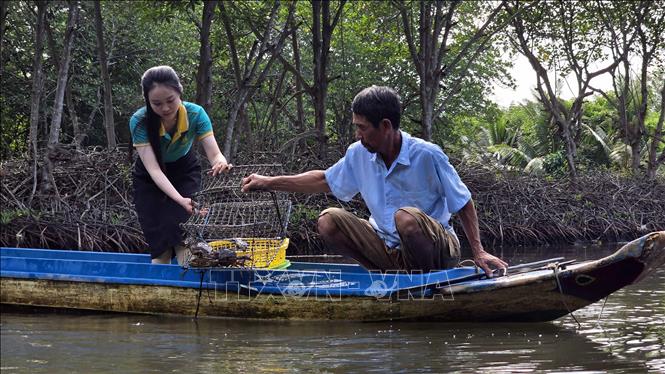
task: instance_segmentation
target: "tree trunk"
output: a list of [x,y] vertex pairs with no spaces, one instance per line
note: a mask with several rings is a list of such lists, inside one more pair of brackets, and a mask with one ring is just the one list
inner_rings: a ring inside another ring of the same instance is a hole
[[219,2],[220,13],[227,38],[228,48],[232,64],[235,81],[238,89],[236,93],[236,99],[232,106],[228,119],[227,118],[226,130],[222,152],[226,156],[227,160],[231,161],[231,153],[232,149],[234,128],[238,113],[241,107],[240,103],[238,101],[242,93],[239,89],[242,81],[242,76],[237,49],[228,14],[224,1]]
[[67,28],[65,32],[63,47],[63,53],[59,62],[59,68],[53,110],[53,115],[50,127],[48,142],[48,147],[51,148],[59,143],[59,137],[61,129],[61,125],[64,103],[64,98],[68,77],[69,66],[71,61],[71,51],[73,47],[74,38],[76,25],[78,21],[79,7],[77,2],[71,2],[70,4]]
[[312,32],[313,50],[313,84],[314,112],[315,128],[317,132],[317,139],[319,143],[320,156],[323,157],[326,142],[325,127],[325,100],[327,92],[327,82],[325,65],[328,61],[324,61],[326,55],[323,50],[322,43],[322,22],[321,17],[329,18],[329,3],[326,1],[312,0],[313,22]]
[[[434,17],[432,17],[432,8],[433,3],[420,2],[420,20],[418,29],[420,42],[421,76],[420,84],[422,116],[421,119],[421,136],[427,140],[432,140],[432,127],[434,119],[434,108],[437,97],[439,93],[439,82],[443,72],[441,68],[442,61],[437,58],[440,55],[437,53],[439,48],[446,48],[446,40],[439,46],[438,44],[441,27],[435,27],[434,24],[439,24],[446,19],[450,21],[457,2],[452,2],[447,14],[444,16],[442,9],[443,2],[435,2]],[[441,54],[442,59],[445,54]]]
[[6,23],[6,19],[8,12],[9,1],[0,1],[0,77],[4,77],[4,60],[2,57],[2,52],[4,43]]
[[238,92],[228,118],[223,150],[223,154],[225,155],[228,160],[231,160],[233,149],[232,149],[234,137],[234,131],[236,123],[239,117],[244,115],[240,112],[245,110],[246,106],[245,104],[246,96],[246,91],[242,92]]
[[[245,103],[241,111],[239,112],[238,123],[240,129],[243,129],[243,133],[244,137],[243,147],[247,154],[253,154],[255,148],[253,132],[247,114],[247,109],[248,103]],[[243,138],[238,136],[237,146],[239,146]],[[237,147],[233,151],[234,154],[237,154]]]
[[326,103],[328,87],[328,73],[330,46],[333,32],[339,20],[346,1],[342,0],[333,17],[331,19],[330,6],[330,1],[312,0],[313,22],[312,27],[314,84],[312,86],[314,103],[315,121],[315,127],[319,144],[319,156],[324,160],[327,147],[326,122]]
[[638,96],[639,100],[636,110],[635,118],[632,124],[632,136],[630,145],[632,152],[632,158],[631,169],[635,175],[639,172],[641,157],[641,152],[642,138],[646,132],[645,122],[647,114],[648,102],[648,71],[655,49],[649,50],[646,38],[641,38],[642,62],[640,76],[640,92]]
[[[33,64],[33,77],[31,99],[31,107],[29,137],[29,149],[32,160],[33,172],[33,186],[30,201],[35,192],[38,180],[37,176],[38,152],[38,132],[40,116],[40,104],[43,86],[43,73],[42,68],[43,62],[42,60],[45,31],[45,24],[47,3],[44,1],[37,1],[37,16],[35,28],[35,50]],[[3,1],[2,8],[8,5]]]
[[113,108],[112,99],[112,88],[108,68],[107,55],[104,38],[104,29],[101,9],[100,0],[94,0],[95,14],[95,21],[97,42],[101,76],[104,88],[103,92],[104,104],[104,127],[106,132],[107,146],[109,150],[115,149],[117,145],[116,140]]
[[[86,135],[86,130],[80,127],[73,98],[71,84],[72,80],[70,75],[68,77],[65,90],[65,102],[69,115],[72,126],[73,142],[77,149],[79,148]],[[55,70],[58,70],[61,65],[61,59],[60,52],[57,47],[49,21],[49,17],[47,14],[45,25],[45,29],[49,50],[52,58],[58,68]],[[46,127],[47,133],[46,137],[48,138],[48,127]]]
[[665,157],[665,150],[662,152],[661,157],[657,157],[659,143],[665,143],[665,139],[663,137],[663,125],[665,121],[665,84],[664,82],[660,92],[661,96],[660,116],[652,138],[649,149],[647,169],[647,177],[650,179],[654,179],[656,175],[656,172]]
[[52,172],[53,168],[51,157],[59,141],[63,108],[65,90],[68,78],[68,72],[71,59],[71,51],[73,46],[75,29],[78,21],[79,9],[78,2],[74,1],[70,3],[68,19],[63,46],[63,53],[61,57],[56,88],[53,110],[53,116],[51,122],[47,147],[44,157],[44,163],[42,176],[43,184],[43,189],[45,192],[57,186],[51,184],[53,180]]
[[[609,95],[600,89],[594,89],[594,91],[601,93],[613,107],[617,109],[619,126],[623,132],[623,142],[631,148],[631,158],[630,167],[633,174],[638,173],[642,156],[642,140],[646,132],[644,122],[647,111],[648,92],[647,85],[647,68],[651,61],[653,50],[649,50],[648,39],[642,29],[646,19],[650,13],[650,2],[614,2],[610,6],[600,1],[592,3],[591,8],[602,22],[609,35],[608,42],[611,49],[613,58],[622,62],[610,72],[615,96]],[[642,68],[640,76],[636,81],[640,86],[640,92],[634,92],[633,76],[631,70],[631,61],[627,53],[632,50],[637,52],[642,58]],[[659,25],[647,27],[658,34]],[[634,47],[634,40],[639,36],[639,48]],[[620,66],[622,71],[617,72]]]
[[[339,6],[331,20],[329,1],[311,0],[312,10],[312,33],[313,77],[311,85],[304,78],[300,64],[300,55],[294,26],[292,40],[294,55],[294,63],[292,64],[281,56],[280,60],[293,75],[296,81],[296,93],[298,116],[298,124],[302,123],[301,134],[305,133],[304,116],[304,110],[302,110],[302,103],[301,92],[307,92],[312,99],[314,108],[314,126],[315,136],[320,145],[320,158],[325,154],[327,140],[325,123],[326,113],[326,102],[329,78],[327,72],[329,61],[329,53],[332,34],[341,16],[346,0],[339,1]],[[300,137],[300,141],[304,142],[304,137]]]
[[[628,59],[625,59],[622,63],[623,73],[618,75],[612,71],[613,84],[615,88],[616,98],[616,107],[618,114],[618,119],[619,125],[623,130],[624,143],[631,145],[632,141],[631,138],[632,138],[630,122],[628,111],[628,106],[629,98],[631,94],[630,89],[630,83],[631,79],[630,74],[630,63]],[[607,102],[612,102],[610,97]]]
[[35,52],[33,62],[33,74],[30,123],[29,138],[29,144],[32,151],[32,156],[36,161],[38,153],[38,146],[37,146],[40,106],[43,84],[43,72],[42,68],[43,62],[42,58],[43,52],[45,29],[45,23],[47,3],[44,1],[37,1],[37,16],[35,28]]
[[257,88],[261,86],[270,71],[272,65],[281,53],[286,38],[290,33],[289,26],[292,22],[295,9],[295,2],[290,3],[287,19],[276,38],[271,38],[277,19],[280,2],[274,2],[267,24],[261,33],[252,24],[253,31],[257,38],[253,45],[244,62],[242,72],[229,18],[224,1],[219,2],[221,15],[228,41],[236,86],[236,92],[227,124],[226,136],[224,143],[223,152],[227,159],[231,160],[233,155],[234,131],[238,118],[244,118],[246,105],[253,95]]
[[[417,3],[419,7],[418,12],[419,16],[417,35],[414,35],[414,26],[409,15],[412,3],[401,0],[393,2],[398,9],[402,22],[403,30],[411,58],[419,78],[419,89],[421,113],[421,137],[426,140],[432,140],[434,119],[442,113],[446,104],[446,99],[437,104],[441,91],[441,81],[455,69],[462,71],[456,78],[453,87],[448,91],[453,95],[470,65],[486,47],[493,35],[504,27],[496,27],[492,30],[486,31],[503,7],[502,3],[498,4],[487,17],[482,24],[468,39],[464,41],[456,54],[447,60],[450,48],[448,44],[451,37],[451,31],[455,24],[454,15],[461,1],[421,1]],[[463,60],[468,61],[461,69],[457,69]],[[447,64],[443,63],[450,60]]]
[[[512,36],[514,45],[529,61],[537,76],[537,89],[542,103],[552,115],[558,126],[565,146],[566,156],[571,180],[575,180],[577,175],[575,162],[577,142],[579,138],[582,113],[584,99],[593,93],[588,84],[595,77],[613,71],[626,56],[627,51],[618,56],[606,67],[593,71],[588,70],[592,62],[596,62],[584,55],[580,56],[576,52],[579,43],[578,36],[583,40],[584,35],[576,32],[578,26],[575,22],[585,18],[583,13],[588,10],[581,7],[585,4],[561,1],[553,3],[551,7],[542,7],[536,8],[545,14],[546,19],[553,20],[546,26],[552,28],[553,37],[548,36],[547,43],[558,44],[564,51],[560,62],[564,63],[575,75],[578,86],[578,92],[570,109],[566,109],[559,100],[541,60],[540,54],[536,52],[541,47],[540,32],[541,24],[528,24],[528,22],[539,22],[543,19],[542,15],[524,13],[523,3],[519,1],[513,1],[510,6],[507,2],[506,7],[511,19],[511,23],[515,30]],[[525,17],[532,17],[537,20],[531,19]]]
[[[647,46],[643,44],[643,51],[646,52],[642,57],[642,65],[639,84],[640,86],[640,91],[638,95],[635,95],[636,99],[635,108],[635,114],[632,120],[628,120],[626,124],[626,132],[627,142],[631,149],[631,171],[635,174],[639,173],[641,158],[642,139],[646,131],[644,123],[647,115],[648,91],[648,66],[651,59],[647,50]],[[627,70],[626,74],[630,74]],[[627,80],[628,78],[623,78]]]
[[417,42],[412,31],[413,26],[408,13],[408,4],[401,0],[397,5],[401,16],[404,32],[411,57],[419,77],[419,89],[421,113],[421,137],[426,140],[432,140],[432,125],[434,120],[436,100],[440,90],[439,85],[444,72],[442,65],[443,60],[446,56],[449,33],[453,25],[453,16],[455,9],[459,4],[459,0],[449,2],[447,12],[443,13],[443,1],[429,2],[419,2],[419,16]]
[[421,117],[421,137],[426,140],[432,140],[432,129],[434,117],[434,109],[436,98],[438,94],[438,88],[430,86],[428,83],[421,81],[421,85],[420,94],[421,98],[420,102],[422,114]]
[[200,34],[200,56],[198,69],[197,73],[196,102],[204,108],[209,114],[212,109],[212,54],[210,40],[211,26],[217,1],[204,1],[203,13]]
[[570,131],[571,127],[569,123],[565,123],[562,125],[563,131],[563,138],[565,146],[566,154],[566,160],[568,165],[570,178],[571,180],[575,180],[577,175],[576,164],[576,143]]
[[[300,79],[294,74],[294,80],[296,96],[296,112],[297,114],[295,126],[297,132],[300,133],[305,130],[303,98],[303,89],[302,80]],[[292,40],[292,46],[295,68],[301,75],[302,70],[299,45],[297,38],[297,30],[292,21],[292,32],[291,36]]]
[[85,130],[80,127],[76,110],[75,104],[73,99],[72,90],[71,86],[72,76],[68,76],[68,83],[66,84],[65,97],[66,106],[67,108],[73,131],[73,142],[76,148],[79,149],[85,137]]
[[283,92],[284,82],[286,77],[287,71],[286,69],[282,69],[282,71],[277,81],[276,86],[272,95],[272,99],[270,105],[270,111],[266,122],[264,126],[266,133],[270,133],[274,134],[277,133],[277,127],[279,116],[279,110],[282,104],[280,99],[283,97]]
[[[647,86],[648,73],[654,62],[658,65],[662,62],[662,52],[664,44],[663,34],[665,30],[665,17],[663,14],[662,8],[658,8],[657,2],[643,2],[638,8],[636,12],[641,19],[637,26],[637,33],[640,44],[640,53],[642,58],[642,62],[640,74],[640,104],[636,112],[637,126],[642,136],[647,133],[645,122],[648,111],[648,84]],[[652,139],[648,156],[647,174],[650,178],[655,177],[656,171],[665,156],[664,150],[660,158],[656,156],[658,145],[663,141],[662,136],[662,132],[665,102],[665,86],[661,90],[661,108],[659,120]],[[633,165],[639,166],[639,160],[633,160]],[[656,10],[651,8],[656,6]]]

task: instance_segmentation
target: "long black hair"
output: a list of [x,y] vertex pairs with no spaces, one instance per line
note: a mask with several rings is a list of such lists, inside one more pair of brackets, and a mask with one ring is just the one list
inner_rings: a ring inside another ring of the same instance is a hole
[[157,84],[168,86],[172,88],[179,93],[182,98],[183,88],[178,76],[174,69],[169,66],[163,66],[156,66],[149,69],[144,73],[141,79],[141,84],[146,107],[145,123],[147,130],[149,142],[154,152],[161,169],[165,172],[165,167],[161,151],[160,137],[161,119],[154,111],[151,106],[149,100],[149,93],[154,87]]

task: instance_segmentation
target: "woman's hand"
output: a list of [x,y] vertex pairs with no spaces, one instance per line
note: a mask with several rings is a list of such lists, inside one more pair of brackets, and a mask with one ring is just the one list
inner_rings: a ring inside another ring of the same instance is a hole
[[211,161],[212,166],[210,170],[208,172],[209,175],[215,176],[223,172],[228,172],[233,166],[234,165],[228,163],[225,157],[220,153],[215,159],[212,163]]
[[180,205],[186,210],[189,215],[193,214],[195,208],[195,204],[193,200],[189,198],[184,197],[177,201],[179,205]]
[[190,198],[182,198],[182,200],[179,204],[191,215],[197,215],[201,217],[205,217],[209,211],[209,207],[203,207],[198,203]]
[[204,149],[210,163],[211,168],[208,172],[209,175],[215,176],[223,172],[227,172],[234,166],[227,162],[226,158],[221,152],[217,143],[214,136],[207,136],[200,141]]

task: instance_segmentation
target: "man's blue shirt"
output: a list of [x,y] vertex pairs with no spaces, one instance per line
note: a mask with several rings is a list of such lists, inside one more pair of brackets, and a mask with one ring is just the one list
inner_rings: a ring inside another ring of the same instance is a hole
[[359,192],[371,214],[369,222],[389,247],[396,247],[400,241],[394,222],[394,214],[400,207],[415,207],[440,222],[447,230],[452,230],[449,221],[451,214],[460,210],[471,198],[471,193],[459,177],[456,171],[450,163],[448,157],[438,145],[410,136],[407,132],[401,131],[402,143],[399,155],[388,170],[380,155],[369,152],[359,141],[350,145],[344,157],[325,171],[326,180],[333,194],[342,201],[349,201]]

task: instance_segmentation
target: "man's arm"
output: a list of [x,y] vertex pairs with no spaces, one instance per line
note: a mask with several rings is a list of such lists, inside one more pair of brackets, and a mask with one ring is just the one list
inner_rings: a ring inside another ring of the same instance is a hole
[[467,203],[458,213],[460,217],[465,234],[470,244],[474,260],[478,266],[484,270],[488,277],[492,277],[492,268],[504,269],[508,267],[508,264],[502,260],[488,253],[484,250],[480,240],[477,214],[472,198]]
[[254,190],[273,190],[291,192],[309,193],[326,192],[330,192],[330,188],[326,180],[324,170],[314,170],[295,175],[269,176],[263,176],[256,173],[242,179],[242,191],[246,192]]

